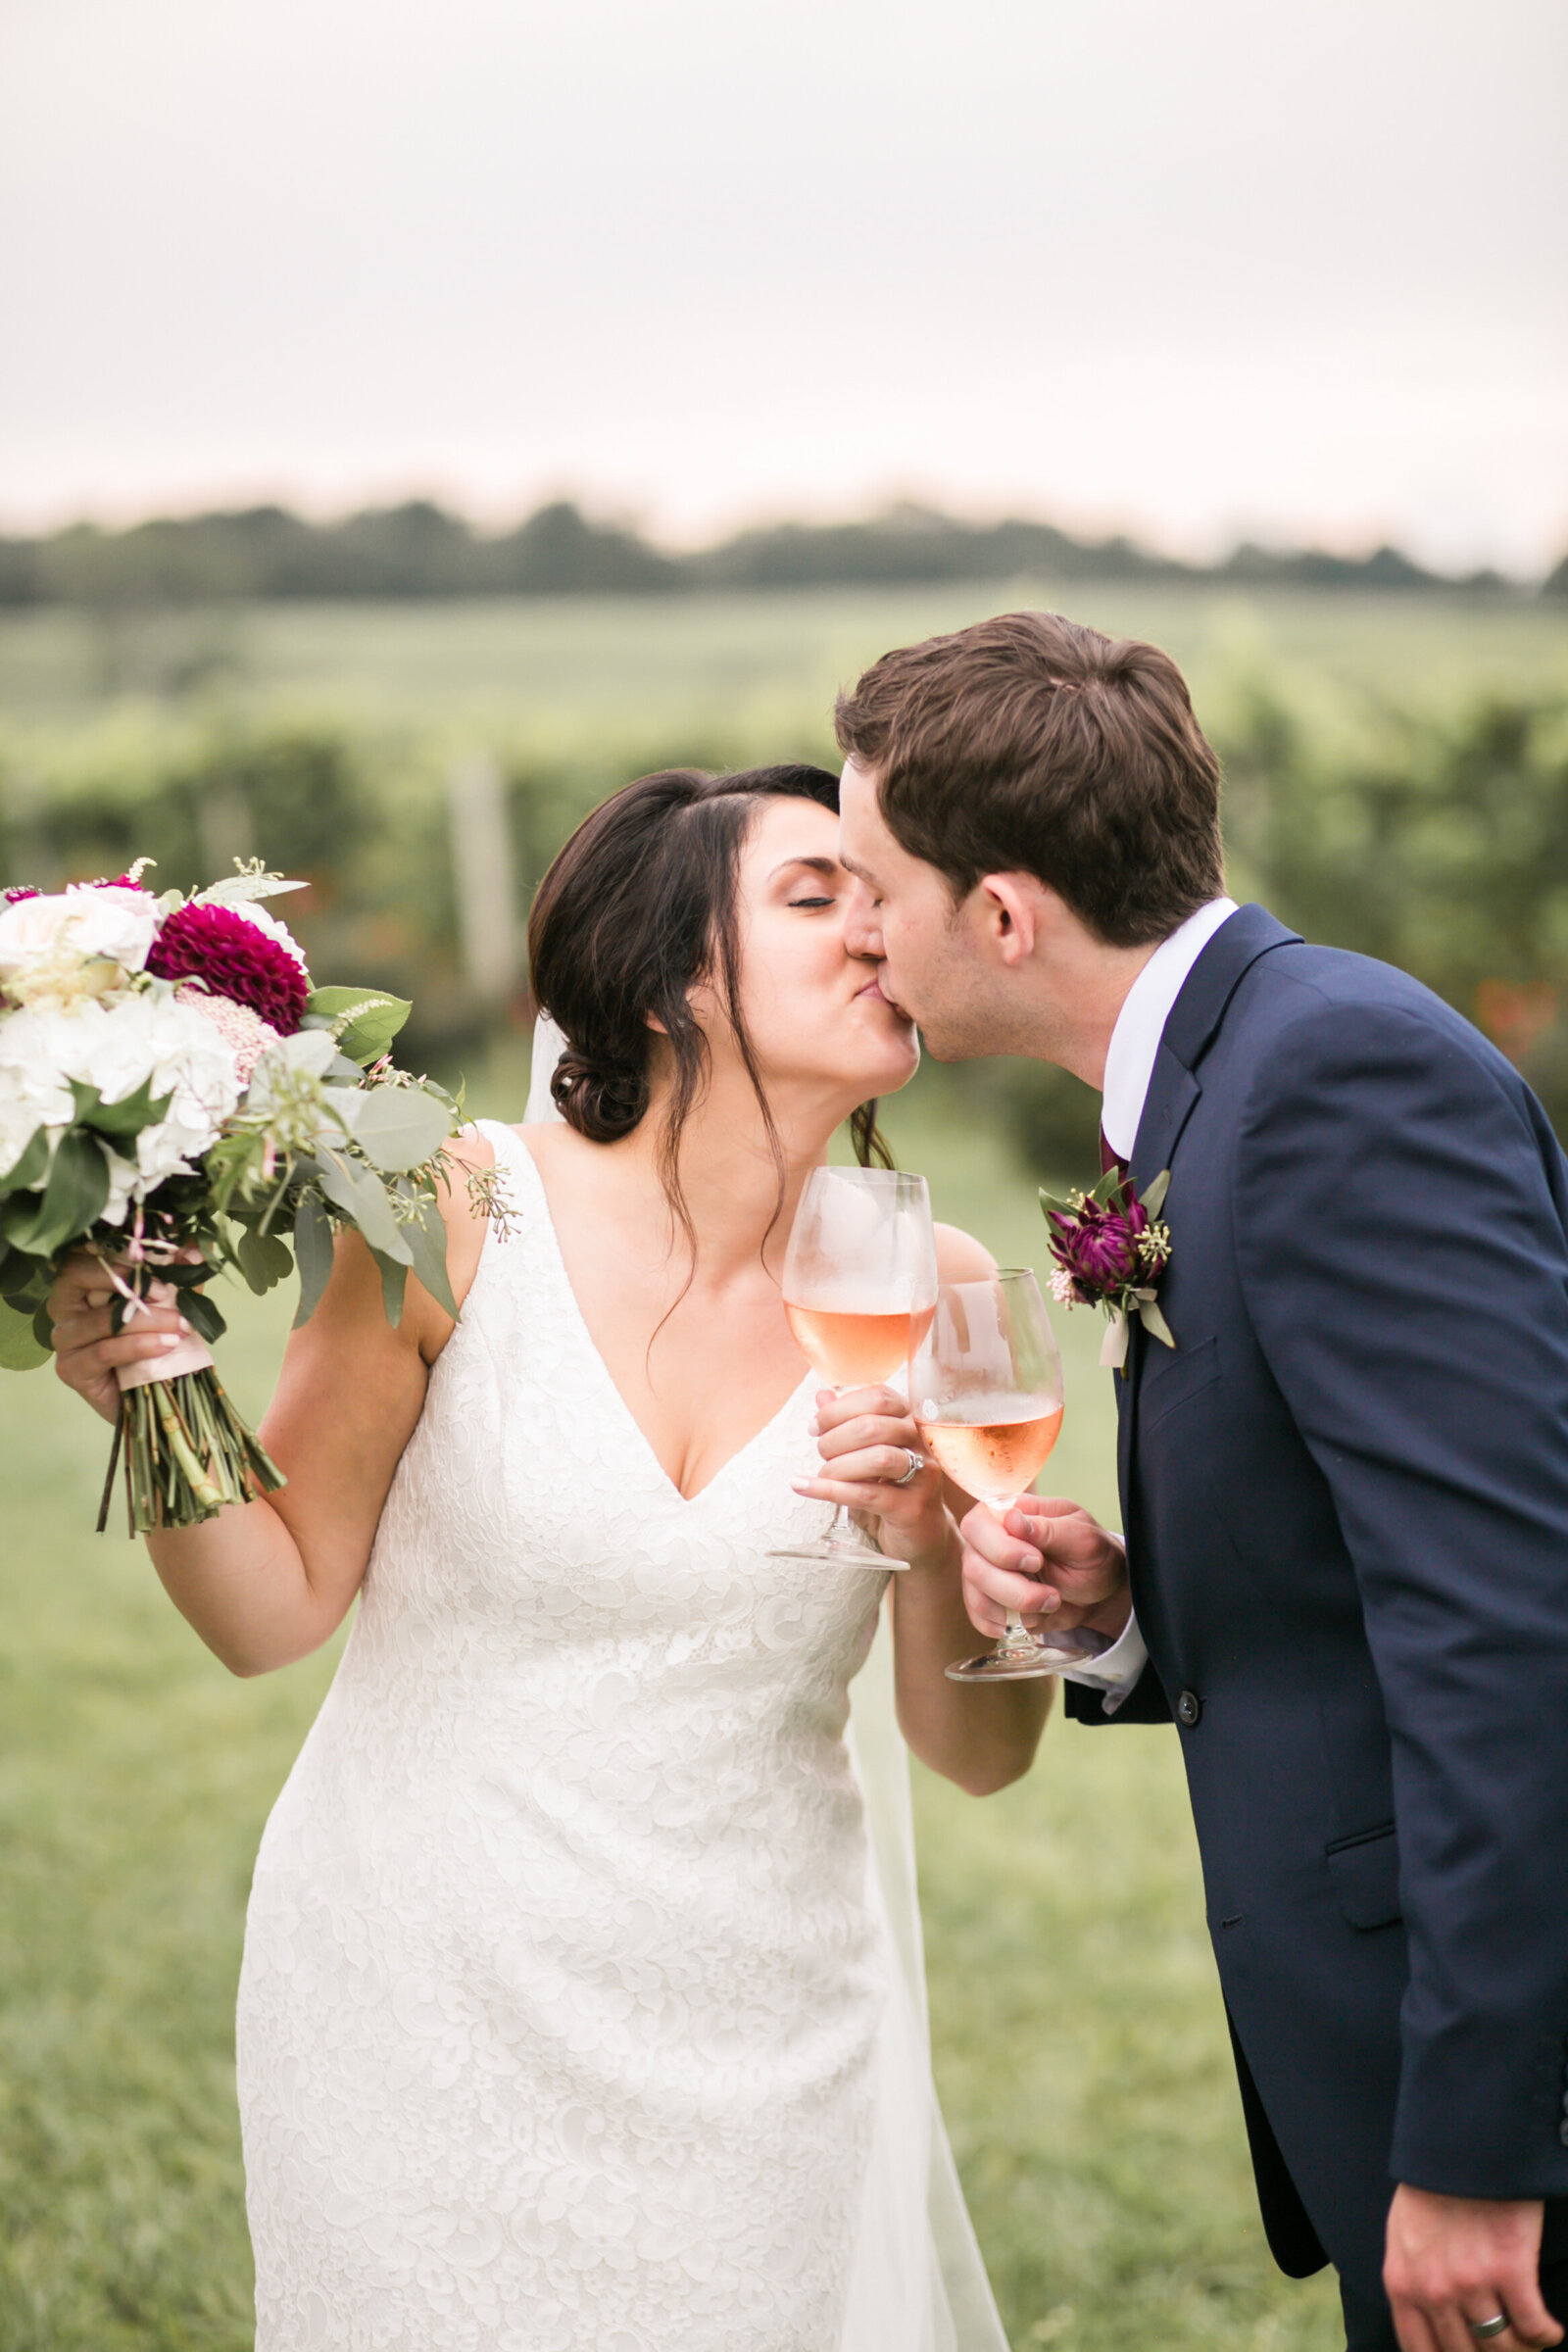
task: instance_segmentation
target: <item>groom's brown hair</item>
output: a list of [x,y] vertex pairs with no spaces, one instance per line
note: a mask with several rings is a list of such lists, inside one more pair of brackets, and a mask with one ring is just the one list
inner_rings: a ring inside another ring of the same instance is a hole
[[1158,941],[1224,889],[1217,760],[1196,720],[1185,682],[1171,657],[1146,642],[1113,639],[1055,614],[1021,611],[884,655],[837,704],[836,728],[841,750],[875,776],[883,818],[906,851],[942,870],[957,903],[989,872],[1027,870],[1046,882],[1102,940],[1125,947]]

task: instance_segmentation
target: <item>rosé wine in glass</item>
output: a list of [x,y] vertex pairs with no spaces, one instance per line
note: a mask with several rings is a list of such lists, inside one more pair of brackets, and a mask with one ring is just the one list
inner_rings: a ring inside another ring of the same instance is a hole
[[841,1390],[881,1384],[902,1371],[929,1326],[935,1306],[893,1313],[811,1307],[785,1301],[785,1312],[798,1346],[809,1364],[830,1385]]
[[1031,1488],[1055,1445],[1063,1417],[1063,1403],[1006,1394],[989,1396],[982,1394],[954,1402],[939,1422],[918,1421],[922,1446],[956,1486],[994,1508],[999,1500],[1007,1506]]
[[[910,1357],[910,1403],[925,1447],[954,1483],[1001,1518],[1027,1493],[1054,1446],[1063,1415],[1063,1386],[1055,1342],[1034,1274],[1030,1269],[1004,1269],[989,1280],[941,1286],[929,1330]],[[1053,1674],[1103,1647],[1102,1638],[1092,1634],[1054,1636],[1049,1642],[1028,1631],[1017,1612],[1007,1611],[1007,1628],[994,1651],[948,1666],[949,1677],[965,1682],[1014,1679]]]
[[[807,1180],[787,1246],[782,1283],[786,1314],[800,1349],[824,1383],[839,1392],[881,1385],[899,1373],[930,1324],[937,1294],[935,1247],[927,1187],[922,1177],[877,1168],[817,1167]],[[884,1555],[841,1505],[821,1539],[774,1547],[769,1557],[879,1571],[905,1564]]]

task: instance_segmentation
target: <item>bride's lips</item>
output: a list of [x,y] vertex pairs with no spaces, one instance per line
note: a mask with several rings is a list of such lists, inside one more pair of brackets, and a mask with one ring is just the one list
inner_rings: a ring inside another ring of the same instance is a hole
[[873,979],[856,994],[860,998],[871,997],[887,1004],[901,1019],[907,1021],[911,1018],[905,1010],[882,987],[879,979]]

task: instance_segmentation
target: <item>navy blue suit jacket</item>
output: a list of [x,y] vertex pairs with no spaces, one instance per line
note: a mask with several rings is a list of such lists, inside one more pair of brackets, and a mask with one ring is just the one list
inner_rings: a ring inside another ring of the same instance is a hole
[[[1131,1164],[1140,1187],[1168,1165],[1172,1256],[1159,1293],[1175,1352],[1135,1330],[1127,1380],[1118,1382],[1120,1485],[1135,1604],[1152,1661],[1117,1720],[1177,1720],[1200,1838],[1209,1922],[1235,2039],[1267,2230],[1287,2270],[1316,2268],[1322,2253],[1375,2293],[1391,2182],[1484,2197],[1564,2196],[1568,2179],[1568,1167],[1540,1106],[1511,1066],[1454,1011],[1396,969],[1300,942],[1255,905],[1233,915],[1202,951],[1166,1024]],[[1069,1686],[1069,1712],[1103,1722],[1101,1696]]]

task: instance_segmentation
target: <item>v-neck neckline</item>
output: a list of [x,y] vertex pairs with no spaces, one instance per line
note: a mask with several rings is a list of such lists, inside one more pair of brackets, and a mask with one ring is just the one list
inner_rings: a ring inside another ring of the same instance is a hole
[[582,1341],[586,1352],[663,1488],[683,1508],[691,1508],[707,1496],[729,1472],[772,1433],[815,1377],[809,1368],[777,1409],[690,1495],[672,1478],[621,1390],[589,1328],[568,1272],[544,1179],[534,1155],[516,1129],[496,1121],[506,1132],[514,1149],[524,1162],[536,1191],[548,1252],[563,1298]]

